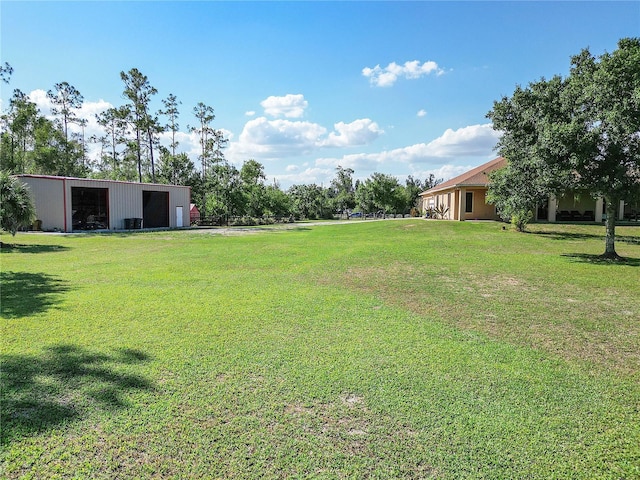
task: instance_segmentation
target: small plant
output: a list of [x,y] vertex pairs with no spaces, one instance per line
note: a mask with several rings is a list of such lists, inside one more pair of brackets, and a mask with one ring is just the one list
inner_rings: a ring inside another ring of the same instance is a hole
[[0,172],[0,227],[14,236],[19,229],[28,227],[35,218],[35,208],[26,185],[14,177],[9,176],[6,172]]
[[447,215],[449,211],[449,207],[444,205],[445,204],[441,204],[432,209],[433,213],[433,218],[439,219],[443,219],[448,218]]
[[516,228],[516,230],[520,232],[524,232],[528,223],[532,220],[533,216],[533,212],[529,210],[520,210],[511,214],[511,221],[512,225]]

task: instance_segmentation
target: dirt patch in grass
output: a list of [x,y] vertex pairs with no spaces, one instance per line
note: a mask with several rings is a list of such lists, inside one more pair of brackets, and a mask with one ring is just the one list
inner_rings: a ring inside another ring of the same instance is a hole
[[495,339],[548,352],[569,361],[586,362],[613,369],[626,375],[640,375],[640,324],[633,320],[640,316],[640,307],[637,300],[630,297],[625,301],[628,292],[599,290],[597,295],[575,285],[556,287],[509,274],[484,275],[466,272],[453,272],[444,267],[426,268],[412,264],[396,264],[381,266],[349,267],[340,281],[350,289],[374,295],[389,305],[394,305],[431,320],[440,321],[465,330],[473,330]]
[[[368,408],[364,397],[351,393],[340,396],[334,402],[306,404],[293,403],[285,406],[282,422],[289,425],[302,425],[298,428],[302,442],[308,434],[331,450],[337,450],[349,458],[360,461],[365,460],[370,466],[369,470],[372,476],[379,462],[378,456],[381,444],[396,445],[403,445],[405,449],[412,444],[417,448],[419,440],[416,432],[407,427],[395,425],[390,416],[371,412]],[[398,464],[398,471],[394,473],[402,478],[435,478],[437,471],[433,467],[411,457],[412,460],[405,458],[405,464]]]

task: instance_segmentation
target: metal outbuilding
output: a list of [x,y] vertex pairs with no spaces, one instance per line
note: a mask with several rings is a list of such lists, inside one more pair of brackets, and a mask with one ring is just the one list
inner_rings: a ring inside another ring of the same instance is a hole
[[187,186],[181,186],[66,177],[35,175],[16,175],[20,180],[27,185],[34,201],[38,226],[45,231],[115,230],[135,228],[178,228],[190,225],[190,211],[191,189]]

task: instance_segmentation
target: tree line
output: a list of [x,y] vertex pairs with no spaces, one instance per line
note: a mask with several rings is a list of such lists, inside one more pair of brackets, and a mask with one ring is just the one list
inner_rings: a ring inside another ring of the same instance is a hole
[[[353,181],[353,169],[337,167],[335,177],[328,187],[311,184],[294,185],[284,192],[277,183],[267,184],[263,165],[250,158],[239,169],[225,159],[224,150],[228,142],[221,130],[214,127],[215,113],[212,107],[201,102],[191,109],[197,123],[186,128],[191,133],[196,134],[199,142],[199,170],[185,152],[181,152],[178,139],[181,102],[173,93],[161,100],[162,108],[154,112],[150,106],[158,91],[137,68],[119,74],[123,84],[123,105],[110,108],[94,116],[102,129],[101,134],[85,137],[86,120],[78,115],[85,100],[79,90],[66,82],[57,83],[46,94],[52,105],[53,120],[47,119],[23,91],[14,89],[7,111],[2,113],[0,127],[0,170],[8,174],[24,173],[185,185],[192,187],[192,198],[203,216],[269,216],[317,219],[354,211],[405,214],[418,211],[418,193],[443,181],[431,175],[423,181],[409,176],[403,185],[393,176],[376,172],[364,181]],[[8,84],[14,69],[6,63],[0,67],[1,80]],[[88,144],[98,145],[99,153],[96,159],[87,157]],[[160,144],[160,134],[166,134],[170,140],[168,146]],[[72,132],[70,125],[80,126]]]

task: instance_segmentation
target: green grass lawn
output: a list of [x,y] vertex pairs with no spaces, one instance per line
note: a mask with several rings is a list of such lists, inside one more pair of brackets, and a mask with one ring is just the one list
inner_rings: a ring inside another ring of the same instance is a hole
[[295,230],[261,229],[250,235],[213,235],[188,231],[70,236],[31,234],[0,237],[15,247],[1,250],[2,408],[0,476],[10,478],[555,478],[640,478],[640,227],[618,227],[617,251],[629,260],[625,263],[600,262],[596,255],[604,251],[603,226],[532,225],[526,235],[502,229],[502,223],[440,222],[417,219],[316,226],[301,225]]

